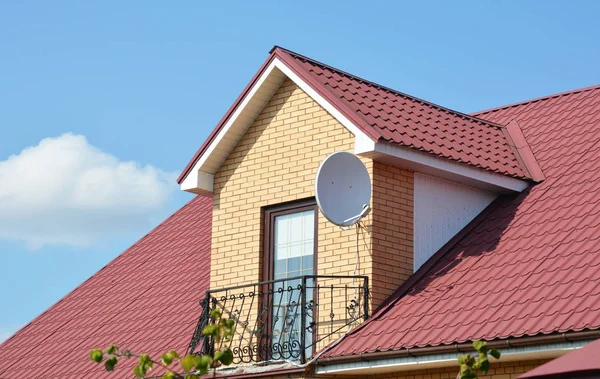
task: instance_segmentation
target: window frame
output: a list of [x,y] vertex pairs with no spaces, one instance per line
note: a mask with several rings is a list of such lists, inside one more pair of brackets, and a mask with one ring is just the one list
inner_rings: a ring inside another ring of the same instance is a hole
[[315,276],[317,272],[318,231],[318,208],[315,197],[279,204],[263,208],[264,218],[263,226],[264,230],[262,261],[263,259],[262,276],[262,281],[269,281],[274,279],[274,240],[275,218],[279,216],[311,210],[314,210],[314,232],[313,255],[313,271]]

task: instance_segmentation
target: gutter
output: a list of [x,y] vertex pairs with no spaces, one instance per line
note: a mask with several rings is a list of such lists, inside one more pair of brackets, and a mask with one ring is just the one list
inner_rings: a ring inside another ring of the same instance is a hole
[[[317,365],[324,365],[338,363],[365,362],[369,361],[394,358],[449,353],[461,353],[473,351],[472,343],[454,343],[456,344],[427,347],[420,347],[390,351],[386,351],[370,352],[353,355],[338,356],[322,358],[318,359]],[[540,336],[512,338],[513,339],[487,341],[488,347],[498,349],[545,344],[591,340],[600,338],[600,330],[588,331],[558,333]]]
[[241,379],[246,378],[271,377],[278,375],[287,375],[288,379],[290,375],[299,374],[304,374],[307,370],[307,368],[304,367],[300,368],[291,368],[277,369],[268,371],[258,372],[249,372],[233,374],[217,373],[216,378],[234,378]]

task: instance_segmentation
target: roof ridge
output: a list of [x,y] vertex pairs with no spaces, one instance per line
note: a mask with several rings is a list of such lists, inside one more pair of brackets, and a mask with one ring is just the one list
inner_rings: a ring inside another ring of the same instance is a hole
[[386,86],[363,78],[314,59],[277,45],[276,45],[268,52],[271,54],[277,50],[280,50],[297,58],[306,60],[336,72],[342,75],[361,82],[367,85],[373,86],[385,91],[407,98],[438,109],[445,112],[455,114],[460,117],[477,121],[478,122],[499,128],[505,128],[505,126],[476,116],[445,107],[440,105],[391,88]]
[[543,96],[531,99],[492,108],[486,109],[479,111],[471,113],[473,116],[478,115],[487,114],[496,111],[510,108],[530,104],[536,102],[547,100],[558,97],[577,94],[578,93],[600,89],[600,84],[579,88],[557,93]]

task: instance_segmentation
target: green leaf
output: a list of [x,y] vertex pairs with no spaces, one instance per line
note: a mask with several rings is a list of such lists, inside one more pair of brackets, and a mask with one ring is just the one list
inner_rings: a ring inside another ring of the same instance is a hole
[[106,349],[106,353],[110,355],[116,354],[118,350],[118,349],[117,345],[113,344]]
[[[208,371],[208,369],[210,366],[212,362],[212,358],[208,355],[201,355],[203,356],[198,356],[196,357],[194,366],[200,371],[204,370]],[[220,353],[216,351],[215,356],[215,358],[217,353]]]
[[220,351],[216,351],[214,354],[214,359],[215,361],[219,361],[223,353]]
[[487,356],[487,354],[483,353],[479,353],[478,355],[478,359],[479,361],[483,361],[488,359]]
[[500,359],[501,355],[501,354],[498,350],[494,349],[490,349],[489,354],[496,359]]
[[474,349],[478,352],[481,352],[486,353],[488,350],[487,346],[487,342],[483,341],[474,341],[473,344]]
[[113,371],[118,361],[116,357],[112,357],[106,360],[105,365],[105,369],[108,371]]
[[170,353],[166,353],[161,356],[161,361],[162,359],[163,364],[167,366],[171,364],[174,358],[172,354]]
[[[141,365],[136,366],[138,369],[141,376],[139,377],[144,378],[147,373],[147,369],[145,365],[139,364]],[[135,370],[134,368],[134,372],[135,374]]]
[[140,378],[144,378],[145,374],[140,366],[135,366],[133,370],[136,377]]
[[140,357],[140,366],[145,365],[146,365],[147,362],[151,361],[150,357],[146,354],[141,354]]
[[167,371],[162,377],[162,379],[174,379],[176,378],[175,374],[171,371]]
[[204,328],[202,332],[203,336],[216,336],[217,332],[218,332],[218,328],[217,326],[213,324],[209,324]]
[[89,356],[91,360],[97,363],[99,363],[101,362],[103,358],[103,354],[101,350],[99,349],[95,349],[91,351]]
[[192,370],[194,366],[195,360],[194,356],[190,355],[186,355],[181,361],[181,365],[184,370],[188,372]]
[[488,359],[486,357],[486,359],[479,362],[479,370],[483,372],[485,375],[489,371],[490,365],[490,363]]
[[463,379],[473,379],[477,378],[477,377],[474,371],[469,367],[465,365],[463,365],[462,367],[461,365],[460,378]]
[[216,320],[220,318],[221,317],[221,313],[220,310],[215,308],[210,313],[210,317],[214,320]]
[[[218,360],[225,365],[230,365],[233,361],[233,354],[231,350],[230,349],[224,350],[226,351],[221,352],[221,355]],[[216,352],[215,355],[215,360],[217,360],[216,356]]]
[[461,365],[466,364],[466,363],[471,356],[469,355],[471,354],[467,354],[463,355],[460,355],[458,358],[458,363]]
[[190,374],[186,375],[185,379],[199,379],[199,376],[195,374]]
[[200,375],[204,375],[208,373],[209,368],[207,367],[203,368],[198,370]]
[[176,359],[180,359],[180,357],[178,353],[175,350],[171,350],[167,353],[170,354]]

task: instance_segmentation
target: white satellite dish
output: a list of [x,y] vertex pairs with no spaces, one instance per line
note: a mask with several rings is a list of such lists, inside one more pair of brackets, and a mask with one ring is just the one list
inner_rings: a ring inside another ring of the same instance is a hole
[[354,224],[370,212],[371,182],[367,169],[357,156],[348,152],[336,152],[323,159],[316,176],[315,187],[316,199],[319,209],[328,220],[337,226],[349,226]]

